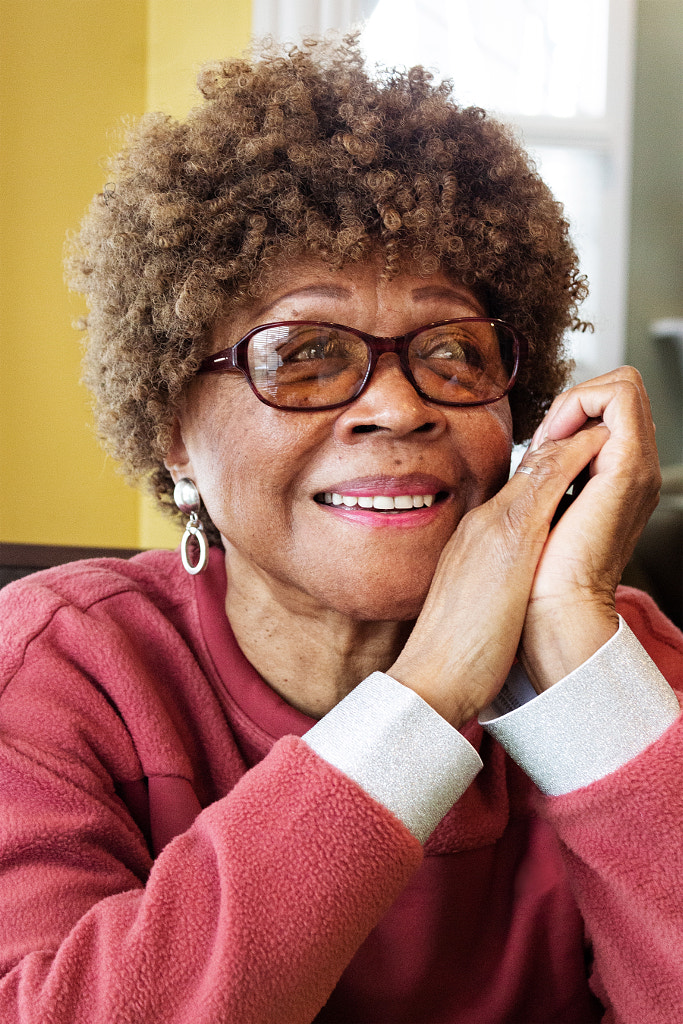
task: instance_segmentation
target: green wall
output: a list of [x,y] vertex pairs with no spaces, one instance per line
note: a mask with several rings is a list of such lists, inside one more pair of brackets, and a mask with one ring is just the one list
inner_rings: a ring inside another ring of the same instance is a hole
[[627,359],[642,372],[652,401],[661,461],[665,465],[683,462],[683,373],[673,348],[650,337],[649,326],[656,319],[683,316],[683,0],[640,0],[637,7],[637,23],[634,98],[631,228],[628,303]]

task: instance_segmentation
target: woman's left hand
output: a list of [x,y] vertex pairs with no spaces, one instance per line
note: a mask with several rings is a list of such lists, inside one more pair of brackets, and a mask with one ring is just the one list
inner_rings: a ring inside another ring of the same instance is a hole
[[[539,475],[553,471],[547,448],[598,422],[609,428],[602,447],[592,461],[587,485],[549,534],[538,564],[525,619],[519,656],[539,693],[581,664],[616,632],[618,620],[614,604],[616,587],[637,540],[656,504],[661,480],[649,402],[639,373],[631,367],[623,367],[566,391],[554,401],[521,463],[529,472],[528,485],[531,489],[543,483]],[[537,455],[543,448],[544,459]]]

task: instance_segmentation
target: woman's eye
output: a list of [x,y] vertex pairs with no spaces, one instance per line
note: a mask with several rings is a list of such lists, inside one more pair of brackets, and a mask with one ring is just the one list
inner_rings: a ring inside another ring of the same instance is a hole
[[331,359],[339,357],[344,354],[345,348],[341,340],[332,334],[316,334],[304,336],[299,334],[288,339],[286,343],[278,347],[278,354],[283,363],[287,363]]
[[316,359],[323,359],[329,354],[331,346],[327,340],[317,339],[316,340],[304,343],[300,345],[287,357],[289,361],[300,361]]
[[420,353],[420,358],[427,360],[437,360],[442,359],[479,367],[483,366],[483,357],[478,348],[462,340],[454,338],[442,338],[433,339],[424,344]]
[[452,342],[442,342],[429,350],[428,355],[431,358],[440,358],[461,360],[465,360],[465,353],[463,349],[459,344]]

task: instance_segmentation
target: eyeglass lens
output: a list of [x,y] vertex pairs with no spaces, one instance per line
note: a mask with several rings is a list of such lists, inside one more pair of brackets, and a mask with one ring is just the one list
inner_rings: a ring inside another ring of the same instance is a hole
[[[265,327],[252,335],[248,345],[248,365],[254,388],[269,402],[279,407],[294,408],[326,407],[346,402],[355,397],[362,388],[370,361],[370,349],[361,337],[343,328],[317,324],[281,324]],[[425,328],[412,339],[408,348],[408,364],[417,388],[429,399],[450,404],[473,404],[495,400],[505,394],[514,365],[515,339],[511,330],[503,325],[482,321],[466,321]]]

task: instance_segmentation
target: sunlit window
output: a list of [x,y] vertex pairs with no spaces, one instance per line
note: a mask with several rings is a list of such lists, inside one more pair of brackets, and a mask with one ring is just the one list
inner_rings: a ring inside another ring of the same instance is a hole
[[566,117],[604,117],[607,73],[609,0],[484,0],[379,0],[363,33],[363,44],[371,62],[384,63],[388,59],[403,66],[426,62],[441,71],[440,77],[453,77],[459,100],[511,115]]
[[595,335],[574,335],[568,340],[577,364],[577,378],[586,377],[617,365],[623,358],[625,276],[627,263],[627,220],[629,187],[630,115],[631,0],[499,0],[378,0],[365,25],[361,41],[370,65],[408,66],[419,63],[431,67],[439,78],[451,78],[457,102],[485,107],[518,127],[545,180],[565,206],[584,270],[591,283],[591,294],[582,312],[597,325]]
[[568,340],[577,364],[577,380],[602,372],[623,362],[630,174],[631,71],[634,0],[414,0],[253,0],[255,31],[294,41],[306,32],[351,27],[352,22],[365,18],[361,41],[369,65],[398,66],[424,65],[453,82],[454,97],[460,104],[482,106],[517,126],[541,173],[567,211],[584,272],[591,282],[591,293],[582,313],[596,324],[595,335],[574,335]]

